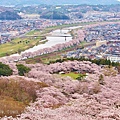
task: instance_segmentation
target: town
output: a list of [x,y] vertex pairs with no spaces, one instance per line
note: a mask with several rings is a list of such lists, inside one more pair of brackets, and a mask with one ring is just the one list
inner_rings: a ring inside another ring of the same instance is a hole
[[[120,62],[120,24],[118,23],[116,24],[108,24],[102,25],[91,27],[86,27],[84,31],[85,33],[85,41],[89,43],[90,42],[95,42],[95,45],[89,46],[82,49],[78,49],[73,51],[71,51],[64,55],[62,56],[67,56],[69,58],[73,57],[74,58],[78,58],[83,57],[87,59],[106,59],[111,61],[112,62]],[[84,43],[82,46],[84,47]]]
[[[120,12],[119,5],[112,5],[110,10],[109,6],[91,5],[50,5],[52,6],[44,5],[35,5],[33,6],[24,6],[4,7],[0,7],[0,27],[1,25],[0,32],[0,44],[2,44],[8,42],[9,42],[15,38],[20,36],[24,36],[27,33],[32,30],[41,30],[47,27],[54,26],[56,26],[66,24],[84,23],[91,22],[111,21],[118,20],[120,20]],[[53,18],[56,14],[57,18]],[[89,35],[88,38],[85,39],[89,41]],[[9,13],[12,17],[11,19],[9,15]],[[97,30],[95,34],[98,35]],[[109,38],[108,39],[112,37],[108,34],[109,36]],[[101,36],[100,34],[102,33],[99,33],[100,37]],[[102,29],[100,28],[96,27],[99,29]],[[50,13],[50,17],[49,15]]]
[[22,19],[22,20],[6,21],[0,21],[0,27],[1,25],[0,32],[0,44],[5,44],[3,43],[9,42],[13,39],[17,37],[21,37],[24,36],[24,35],[32,30],[37,30],[41,31],[45,28],[47,27],[56,26],[60,24],[62,25],[63,24],[69,24],[76,23],[76,22],[59,20],[54,21],[52,20],[36,19]]

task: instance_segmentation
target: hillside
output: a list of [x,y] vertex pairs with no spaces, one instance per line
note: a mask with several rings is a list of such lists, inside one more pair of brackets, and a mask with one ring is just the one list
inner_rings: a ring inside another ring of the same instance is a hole
[[40,18],[49,19],[55,19],[60,20],[58,19],[67,20],[70,18],[63,13],[55,11],[51,12],[53,11],[49,11],[49,12],[42,13],[42,16],[41,14]]
[[1,12],[0,15],[0,20],[14,20],[21,19],[21,18],[17,13],[9,11],[3,11],[5,12]]
[[[81,120],[79,119],[88,120],[100,120],[104,119],[109,120],[120,120],[120,96],[119,92],[120,88],[120,76],[117,72],[113,67],[106,67],[102,68],[97,65],[87,61],[66,61],[68,62],[49,64],[51,65],[37,64],[23,64],[31,69],[29,73],[25,74],[25,76],[19,76],[17,71],[16,63],[8,63],[10,67],[14,72],[12,76],[6,77],[0,77],[1,95],[3,99],[0,100],[0,104],[2,105],[0,109],[4,111],[2,106],[6,106],[5,108],[10,111],[14,111],[6,115],[14,116],[7,119],[14,120],[18,120],[16,119],[25,120],[29,119],[34,120],[56,120],[60,119],[65,120]],[[64,77],[62,75],[58,74],[60,71],[64,71],[66,75],[67,74],[74,71],[74,74],[80,74],[76,71],[87,73],[87,76],[81,79],[76,80],[68,76]],[[25,113],[24,111],[26,100],[30,100],[26,102],[28,103],[32,98],[36,99],[26,108]],[[20,114],[17,118],[13,118],[17,113]],[[0,114],[1,116],[5,115],[5,112]],[[4,117],[0,119],[3,120],[8,118]],[[20,104],[23,105],[20,108]],[[9,89],[9,95],[8,92],[8,87]],[[7,95],[9,97],[6,99]],[[12,106],[15,105],[15,107]]]

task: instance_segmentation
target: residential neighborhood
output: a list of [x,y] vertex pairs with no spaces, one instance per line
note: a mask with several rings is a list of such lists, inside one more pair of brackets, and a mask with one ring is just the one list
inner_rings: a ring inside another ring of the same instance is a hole
[[84,39],[88,42],[92,41],[101,40],[101,41],[104,40],[110,41],[111,40],[120,40],[120,23],[115,23],[117,24],[113,23],[115,24],[108,24],[102,25],[98,25],[94,27],[87,27],[85,30],[86,38]]
[[111,61],[112,62],[120,62],[120,24],[106,24],[108,25],[97,26],[89,28],[86,28],[84,32],[85,32],[85,38],[86,42],[95,42],[96,44],[97,45],[93,46],[94,45],[86,47],[82,46],[85,48],[81,49],[76,49],[78,50],[68,52],[66,55],[62,55],[65,56],[69,57],[68,58],[72,57],[74,58],[78,58],[83,57],[87,59],[107,59]]

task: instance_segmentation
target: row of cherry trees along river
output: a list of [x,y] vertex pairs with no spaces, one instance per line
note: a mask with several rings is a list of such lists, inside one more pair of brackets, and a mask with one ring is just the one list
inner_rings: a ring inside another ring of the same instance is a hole
[[[32,58],[36,56],[42,55],[45,54],[50,53],[61,50],[65,49],[69,47],[76,46],[80,44],[80,42],[84,41],[85,36],[85,32],[84,29],[80,29],[76,31],[77,37],[68,42],[60,44],[57,44],[51,47],[37,50],[38,51],[30,52],[26,52],[22,53],[19,55],[9,56],[2,58],[0,58],[0,61],[5,63],[10,62],[18,61],[23,59]],[[103,22],[104,23],[94,24],[82,26],[85,28],[90,27],[94,27],[100,25],[98,26],[102,25],[109,24],[114,24],[114,22],[106,22],[105,23]],[[116,23],[120,24],[119,23],[119,22],[115,22]]]
[[17,56],[18,55],[13,56],[9,56],[2,58],[0,58],[0,61],[3,62],[4,60],[4,63],[17,61],[28,58],[33,58],[33,57],[45,54],[50,53],[57,51],[62,50],[69,47],[75,46],[80,44],[80,42],[84,40],[84,32],[82,30],[78,30],[77,32],[78,38],[76,38],[68,42],[60,44],[57,44],[51,47],[47,48],[40,49],[34,52],[26,52],[21,54]]

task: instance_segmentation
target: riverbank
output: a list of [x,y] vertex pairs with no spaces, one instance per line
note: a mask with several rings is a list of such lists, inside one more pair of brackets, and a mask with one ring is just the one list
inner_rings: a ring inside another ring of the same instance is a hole
[[[0,61],[4,61],[4,63],[23,60],[30,58],[33,58],[37,56],[41,56],[41,55],[53,53],[57,51],[60,52],[58,51],[69,49],[67,48],[71,48],[73,47],[74,49],[78,47],[83,40],[84,42],[84,36],[85,38],[84,31],[84,27],[90,27],[98,25],[95,21],[94,25],[93,23],[84,24],[86,25],[84,26],[80,29],[79,29],[75,27],[76,29],[74,30],[78,33],[76,33],[72,31],[74,36],[75,33],[75,35],[73,39],[66,42],[64,39],[64,42],[66,43],[59,43],[55,45],[52,46],[51,44],[52,47],[48,47],[51,45],[49,43],[48,46],[47,46],[43,48],[38,47],[38,49],[36,49],[26,52],[24,52],[20,54],[16,54],[2,58],[1,57]],[[109,24],[114,22],[102,22],[100,23],[98,24],[100,25],[105,24]],[[52,38],[52,42],[54,43],[53,40]],[[79,26],[81,27],[80,24]],[[48,29],[50,30],[49,27]],[[114,23],[116,23],[115,21]],[[60,32],[60,29],[59,30]]]
[[13,54],[17,54],[18,52],[18,54],[30,48],[32,48],[37,45],[41,44],[40,40],[41,41],[46,39],[45,38],[46,34],[50,33],[52,31],[57,29],[61,29],[66,27],[75,26],[79,25],[79,22],[78,24],[75,24],[67,25],[68,24],[64,25],[56,26],[46,28],[41,31],[39,30],[33,30],[26,34],[21,37],[21,36],[12,40],[13,41],[8,42],[4,44],[1,44],[0,47],[0,57],[9,56]]
[[11,42],[6,42],[8,43],[2,44],[0,46],[0,57],[10,56],[10,55],[14,54],[18,54],[35,46],[39,44],[42,44],[38,41],[44,40],[46,35],[51,32],[55,30],[60,29],[71,27],[75,26],[74,27],[85,25],[96,24],[100,22],[81,22],[79,23],[69,24],[65,24],[57,26],[54,26],[42,29],[41,31],[37,30],[32,30],[23,36],[21,38],[21,36],[12,40]]

